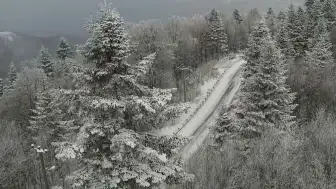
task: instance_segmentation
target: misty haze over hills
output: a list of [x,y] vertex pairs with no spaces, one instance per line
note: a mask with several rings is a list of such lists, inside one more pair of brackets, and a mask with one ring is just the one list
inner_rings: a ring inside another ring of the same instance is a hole
[[[19,68],[23,61],[27,61],[32,59],[38,55],[40,49],[41,49],[42,45],[48,49],[54,55],[56,51],[58,45],[60,41],[60,35],[58,35],[47,37],[40,37],[24,34],[26,33],[14,32],[16,33],[10,32],[0,32],[0,78],[7,75],[9,63],[12,62]],[[83,43],[84,39],[85,38],[73,36],[65,36],[68,40],[71,45],[79,44]]]
[[[85,24],[86,19],[96,12],[99,8],[98,4],[100,0],[31,0],[27,1],[15,0],[0,0],[0,33],[0,50],[0,77],[5,76],[8,70],[9,63],[13,61],[17,66],[23,61],[29,60],[37,56],[42,45],[49,49],[52,54],[55,53],[60,37],[64,36],[72,46],[85,42],[86,34],[82,26]],[[126,22],[137,22],[142,20],[155,19],[161,19],[163,22],[174,15],[179,16],[191,16],[197,14],[203,14],[208,12],[214,7],[230,16],[236,7],[243,13],[253,8],[258,8],[258,10],[265,12],[268,7],[273,7],[275,11],[288,7],[291,1],[287,0],[187,0],[111,0],[113,4],[124,18]],[[293,4],[300,4],[304,0],[293,0]],[[9,35],[12,40],[7,40]]]
[[[23,32],[38,35],[74,34],[77,35],[84,34],[82,27],[87,17],[97,11],[98,7],[97,5],[100,0],[32,0],[27,1],[15,0],[0,0],[0,31],[6,31]],[[225,12],[230,16],[234,8],[238,8],[245,13],[248,9],[257,8],[261,11],[265,11],[269,7],[273,7],[276,11],[287,7],[291,0],[112,0],[112,2],[124,18],[126,22],[136,22],[140,20],[155,19],[160,19],[165,20],[173,15],[182,16],[190,16],[194,14],[207,12],[214,7]],[[304,0],[292,0],[293,4],[300,4]]]

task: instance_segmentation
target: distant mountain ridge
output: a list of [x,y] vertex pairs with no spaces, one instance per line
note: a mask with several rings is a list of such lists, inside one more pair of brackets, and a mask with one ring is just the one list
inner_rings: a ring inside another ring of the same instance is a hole
[[117,9],[125,19],[127,21],[134,21],[152,19],[160,19],[165,20],[173,15],[180,16],[191,16],[195,14],[202,14],[208,12],[213,8],[215,8],[229,16],[232,15],[233,10],[237,8],[243,13],[247,13],[250,9],[257,8],[261,12],[266,12],[269,7],[272,7],[275,11],[279,11],[288,7],[290,3],[297,5],[302,5],[304,2],[304,0],[146,0],[136,1],[116,0],[112,0],[113,3]]
[[[61,35],[58,36],[40,37],[24,34],[25,33],[2,31],[4,32],[0,32],[0,77],[4,77],[7,75],[9,64],[12,60],[18,68],[22,61],[30,60],[38,56],[40,50],[42,45],[48,49],[50,53],[54,56],[58,47],[60,40]],[[68,40],[69,44],[73,46],[77,44],[81,44],[85,42],[85,38],[78,37],[74,36],[69,36],[62,35]]]
[[[41,0],[37,0],[21,1],[21,3],[31,8],[24,11],[10,11],[17,7],[17,1],[13,0],[0,0],[0,30],[8,30],[25,32],[36,36],[37,33],[42,34],[56,34],[63,33],[75,35],[85,35],[83,28],[85,22],[85,18],[89,18],[91,14],[95,14],[98,9],[98,3],[103,1],[83,0],[59,0],[55,1]],[[178,16],[191,16],[195,14],[201,14],[209,12],[212,8],[216,8],[221,11],[230,16],[235,8],[238,8],[242,13],[246,13],[249,9],[258,8],[260,12],[266,12],[268,7],[272,7],[276,11],[287,8],[291,2],[297,5],[303,4],[304,0],[107,0],[107,2],[112,2],[114,6],[121,14],[124,18],[126,22],[137,22],[142,20],[155,19],[160,19],[164,21],[173,15]]]
[[[39,22],[43,17],[33,21],[26,25],[28,22],[18,26],[14,32],[2,31],[1,33],[1,28],[7,28],[7,24],[0,22],[0,77],[4,77],[7,73],[10,61],[12,61],[17,65],[26,60],[30,60],[37,56],[42,45],[49,49],[50,53],[54,55],[58,46],[60,37],[63,36],[67,39],[70,45],[81,44],[85,42],[85,32],[82,26],[89,15],[76,15],[79,19],[73,19],[69,13],[60,11],[60,14],[68,15],[69,19],[61,21],[56,19],[52,25],[47,25]],[[268,7],[272,7],[276,11],[286,8],[291,2],[296,5],[302,5],[305,0],[140,0],[129,1],[123,0],[113,0],[113,4],[124,18],[126,22],[138,22],[139,20],[156,19],[162,19],[163,22],[173,15],[180,16],[191,16],[195,14],[203,14],[209,12],[212,8],[216,8],[230,17],[235,8],[238,8],[242,14],[253,8],[257,8],[261,13],[266,12]],[[52,35],[55,33],[61,33],[58,31],[63,31],[62,33],[70,33],[73,35]],[[98,7],[85,7],[88,9],[94,9]],[[51,31],[47,32],[46,26]],[[36,32],[31,31],[34,28]],[[58,25],[61,23],[65,25]],[[9,25],[16,26],[11,24]]]

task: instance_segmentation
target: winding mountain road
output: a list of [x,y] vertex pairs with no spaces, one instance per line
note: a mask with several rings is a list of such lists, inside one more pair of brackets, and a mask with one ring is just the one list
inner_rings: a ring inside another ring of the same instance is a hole
[[193,136],[195,133],[203,124],[213,113],[218,106],[218,105],[222,100],[226,100],[223,97],[227,90],[232,80],[237,76],[240,69],[244,62],[242,59],[240,59],[234,63],[231,67],[226,70],[224,74],[220,80],[217,86],[210,95],[207,100],[197,112],[188,122],[188,123],[183,126],[183,128],[180,128],[178,132],[175,134],[181,135],[187,137]]
[[[187,144],[180,150],[179,154],[185,161],[189,159],[198,149],[202,145],[204,141],[210,133],[210,128],[213,124],[220,112],[223,107],[228,107],[231,103],[234,97],[240,86],[241,79],[239,74],[243,64],[246,62],[241,58],[240,58],[234,62],[230,68],[226,70],[215,89],[212,92],[205,102],[188,122],[179,129],[175,134],[180,135],[191,138],[188,144]],[[162,189],[166,189],[169,187],[164,183],[159,187]]]
[[198,148],[203,142],[209,134],[210,131],[209,128],[213,123],[215,115],[213,114],[217,113],[218,114],[223,106],[229,106],[239,88],[241,79],[239,75],[242,65],[246,62],[240,58],[233,63],[231,67],[226,70],[215,89],[212,92],[205,102],[188,122],[181,128],[180,128],[176,134],[182,136],[191,138],[191,141],[181,149],[180,154],[186,161]]

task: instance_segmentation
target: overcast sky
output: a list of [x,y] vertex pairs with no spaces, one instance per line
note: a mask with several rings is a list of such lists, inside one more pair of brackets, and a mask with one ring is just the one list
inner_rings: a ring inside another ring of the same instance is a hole
[[[98,8],[98,3],[103,0],[0,0],[0,30],[23,31],[37,32],[64,33],[75,34],[82,31],[81,27],[89,15],[94,14]],[[110,0],[119,11],[126,21],[136,21],[154,18],[165,19],[172,15],[187,16],[197,13],[203,13],[214,7],[227,11],[231,11],[236,7],[246,10],[248,8],[258,7],[261,9],[271,6],[278,8],[287,6],[290,0]]]

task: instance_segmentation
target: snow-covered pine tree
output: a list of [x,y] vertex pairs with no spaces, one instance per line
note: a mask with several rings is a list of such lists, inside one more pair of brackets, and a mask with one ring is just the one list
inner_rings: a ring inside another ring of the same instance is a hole
[[[243,79],[240,90],[238,94],[238,99],[233,105],[233,111],[235,115],[230,121],[236,126],[236,131],[244,138],[254,138],[262,135],[264,130],[270,127],[276,127],[280,129],[290,129],[293,123],[293,118],[291,114],[296,105],[293,105],[294,94],[290,93],[288,87],[285,83],[286,79],[285,74],[285,67],[282,55],[271,38],[267,27],[263,21],[261,21],[251,34],[250,39],[251,39],[250,44],[254,41],[255,45],[250,45],[246,55],[247,64],[245,66],[243,75]],[[253,66],[250,65],[252,59],[255,62]]]
[[316,0],[305,0],[304,6],[305,4],[307,11],[311,10]]
[[308,9],[307,7],[307,12],[308,22],[306,28],[306,32],[308,39],[312,39],[314,36],[314,30],[311,29],[315,28],[318,24],[318,22],[320,18],[324,16],[323,14],[323,10],[322,3],[319,1],[314,1],[314,2]]
[[286,12],[280,11],[279,12],[277,16],[277,23],[279,24],[280,22],[280,24],[285,22],[287,17],[285,13]]
[[234,123],[234,118],[231,117],[235,115],[231,115],[230,112],[226,112],[226,110],[223,110],[223,112],[221,116],[217,119],[217,122],[212,129],[213,134],[214,138],[216,144],[223,144],[228,140],[231,138],[234,138],[235,134],[237,134],[237,128]]
[[216,9],[212,9],[210,13],[207,15],[206,16],[206,20],[211,23],[212,22],[217,22],[219,19],[219,13]]
[[38,61],[38,68],[39,68],[43,69],[46,74],[46,75],[50,76],[52,74],[53,70],[53,63],[51,57],[51,56],[48,51],[48,49],[46,49],[43,45],[40,51],[40,54],[37,61]]
[[13,62],[11,62],[9,66],[8,78],[9,84],[9,88],[12,89],[14,88],[15,83],[17,79],[17,75],[18,75],[16,68]]
[[299,13],[302,18],[304,15],[304,13],[302,9],[298,9],[298,14],[296,12],[295,8],[293,4],[290,4],[287,14],[287,22],[286,29],[288,33],[288,38],[289,42],[293,45],[295,53],[295,58],[302,57],[304,54],[305,48],[306,50],[307,43],[305,35],[305,23],[302,23],[301,18],[297,17]]
[[296,33],[298,33],[298,34],[294,43],[294,48],[297,53],[297,56],[302,57],[304,56],[305,52],[308,48],[308,39],[306,25],[307,27],[307,16],[304,10],[301,6],[298,6],[296,13],[297,18],[296,27]]
[[254,8],[255,9],[250,10],[247,15],[246,18],[246,27],[248,35],[251,33],[254,27],[262,18],[262,17],[259,12],[258,9]]
[[[277,19],[277,31],[275,35],[275,40],[277,45],[280,49],[283,54],[286,55],[287,59],[289,56],[289,54],[294,55],[294,52],[288,51],[288,50],[291,45],[292,48],[292,44],[289,42],[288,38],[288,34],[286,26],[287,26],[287,18],[286,14],[282,11],[281,10],[278,14]],[[290,49],[294,50],[293,48]],[[290,52],[292,53],[289,53]]]
[[266,23],[271,32],[271,33],[272,38],[275,34],[276,30],[276,16],[272,8],[269,8],[266,14],[265,21],[266,19]]
[[219,57],[228,53],[228,41],[226,33],[218,12],[214,9],[213,9],[208,17],[208,25],[205,34],[207,36],[203,37],[206,39],[206,47],[207,54],[211,56],[211,58],[219,58]]
[[326,19],[327,23],[327,27],[329,32],[331,32],[332,28],[335,26],[336,20],[336,1],[334,0],[324,0],[323,4],[323,8],[324,18]]
[[288,33],[286,27],[286,21],[285,21],[278,23],[278,30],[276,34],[275,40],[277,44],[277,45],[281,50],[283,54],[287,55],[286,51],[288,47],[288,41],[289,43],[288,37]]
[[58,49],[56,53],[57,57],[58,58],[63,61],[65,61],[66,58],[72,58],[73,54],[73,53],[70,46],[67,41],[64,37],[61,37],[60,40],[60,44]]
[[286,83],[287,76],[285,76],[286,70],[285,62],[282,54],[273,41],[269,41],[271,42],[266,43],[262,50],[260,61],[261,63],[259,68],[259,72],[256,74],[256,78],[257,86],[259,86],[262,91],[259,91],[263,94],[262,99],[258,105],[262,111],[268,124],[268,127],[275,127],[282,130],[290,130],[295,123],[294,118],[292,115],[293,111],[296,107],[293,103],[295,99],[295,94],[290,92],[290,88]]
[[278,47],[285,56],[284,58],[287,60],[294,60],[295,56],[295,52],[294,47],[291,41],[289,41],[288,37],[288,33],[286,27],[286,23],[282,23],[284,24],[279,25],[279,28],[276,34],[275,39],[276,43]]
[[57,122],[54,120],[57,120],[57,117],[55,117],[59,112],[58,108],[59,108],[58,104],[54,104],[53,101],[53,95],[49,92],[51,91],[46,91],[38,93],[35,106],[36,106],[34,110],[32,110],[32,117],[31,115],[29,130],[30,130],[34,140],[35,140],[35,144],[37,144],[45,148],[51,145],[52,142],[55,136],[58,132],[56,131],[57,127],[56,126]]
[[233,17],[235,21],[239,24],[243,21],[242,17],[238,9],[235,9],[233,13]]
[[89,32],[91,36],[85,44],[79,50],[88,61],[96,64],[97,69],[103,68],[107,71],[104,75],[110,74],[109,71],[112,71],[115,66],[122,63],[128,55],[129,51],[129,40],[126,33],[124,28],[122,27],[123,21],[115,10],[108,7],[101,7],[101,12],[97,17],[103,22],[99,23],[92,18],[86,26],[87,31]]
[[249,77],[255,74],[258,70],[258,66],[259,62],[258,60],[260,57],[261,49],[260,49],[263,45],[261,44],[265,42],[266,41],[261,39],[263,39],[269,35],[269,30],[266,25],[265,20],[261,20],[255,27],[250,35],[248,43],[248,48],[246,49],[245,58],[247,62],[244,68],[243,78],[248,80]]
[[262,62],[260,62],[261,57],[263,48],[271,39],[269,30],[266,25],[265,20],[261,20],[252,32],[249,38],[248,47],[246,51],[245,57],[246,63],[243,70],[242,81],[240,90],[237,95],[239,100],[234,103],[234,109],[233,109],[235,116],[233,121],[237,128],[237,130],[242,137],[247,138],[254,138],[262,135],[262,131],[267,123],[265,119],[265,115],[258,105],[259,105],[263,97],[262,90],[258,85],[256,76],[257,76],[261,66]]
[[57,120],[58,125],[63,131],[59,141],[53,143],[57,149],[57,159],[67,159],[72,158],[78,160],[82,165],[77,171],[72,173],[70,178],[73,182],[73,187],[78,188],[156,188],[163,182],[172,183],[186,180],[191,177],[182,170],[180,162],[171,158],[176,153],[175,149],[184,143],[185,139],[175,136],[157,136],[149,133],[152,129],[156,128],[166,120],[167,109],[171,109],[172,89],[152,89],[138,83],[138,79],[149,70],[150,64],[149,57],[135,66],[127,64],[125,60],[128,55],[128,42],[127,35],[123,27],[123,22],[118,12],[110,5],[106,6],[102,5],[99,14],[91,19],[87,27],[91,36],[81,50],[86,59],[95,64],[95,68],[89,69],[85,77],[87,83],[77,90],[53,90],[54,97],[62,107],[58,117],[63,119]]
[[218,47],[219,51],[218,49],[220,55],[227,55],[229,52],[228,40],[226,32],[224,28],[224,26],[221,20],[220,27],[218,29]]
[[[324,80],[325,81],[325,70],[334,66],[334,60],[332,50],[332,44],[330,38],[330,34],[327,30],[326,24],[322,24],[324,18],[321,18],[321,26],[325,25],[324,26],[320,32],[315,34],[316,39],[315,39],[313,44],[310,49],[306,52],[305,63],[308,69],[306,69],[308,74],[305,80],[305,90],[303,94],[310,97],[308,98],[319,99],[321,95],[319,92],[324,91],[320,89]],[[308,116],[314,114],[307,109]],[[310,104],[311,106],[315,106],[311,101]]]
[[328,33],[327,27],[323,20],[325,19],[321,18],[320,24],[318,28],[316,28],[315,34],[316,40],[313,47],[308,51],[307,50],[306,61],[307,63],[312,66],[317,70],[315,71],[321,70],[322,67],[323,69],[326,65],[330,65],[333,63],[332,46],[332,45],[329,32]]
[[327,22],[325,18],[324,17],[320,17],[318,20],[318,22],[314,29],[312,29],[312,33],[313,33],[312,37],[309,41],[309,44],[308,44],[310,48],[313,48],[315,45],[319,40],[321,36],[322,35],[329,34],[329,39],[330,37],[330,33],[328,31]]

